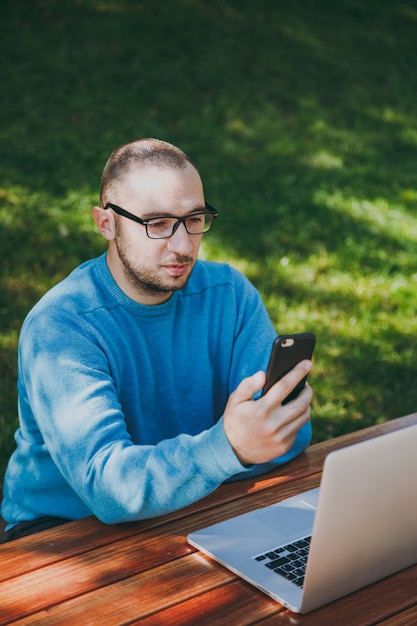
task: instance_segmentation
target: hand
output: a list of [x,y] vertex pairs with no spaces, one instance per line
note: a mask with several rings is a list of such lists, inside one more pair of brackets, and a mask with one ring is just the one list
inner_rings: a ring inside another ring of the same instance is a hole
[[285,405],[280,404],[286,397],[311,369],[312,363],[308,360],[303,360],[279,381],[263,396],[257,400],[252,399],[253,395],[265,385],[265,373],[261,371],[243,380],[229,398],[223,417],[225,433],[232,447],[242,464],[247,465],[267,462],[288,452],[295,441],[298,431],[310,418],[310,406],[313,394],[311,387],[307,384],[298,397]]

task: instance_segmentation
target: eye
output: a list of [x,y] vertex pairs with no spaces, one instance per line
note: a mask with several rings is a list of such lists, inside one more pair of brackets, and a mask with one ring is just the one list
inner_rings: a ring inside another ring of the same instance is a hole
[[148,227],[154,232],[164,232],[172,228],[172,224],[175,219],[171,218],[156,218],[148,221]]
[[194,214],[196,215],[191,215],[191,216],[187,218],[187,224],[194,225],[198,225],[204,223],[204,214]]

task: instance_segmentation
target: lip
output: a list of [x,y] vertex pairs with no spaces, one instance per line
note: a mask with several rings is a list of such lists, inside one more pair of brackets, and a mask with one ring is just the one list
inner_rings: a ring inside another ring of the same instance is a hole
[[189,263],[184,263],[182,264],[172,264],[166,265],[164,266],[167,271],[173,276],[181,276],[185,274],[188,270],[189,266]]

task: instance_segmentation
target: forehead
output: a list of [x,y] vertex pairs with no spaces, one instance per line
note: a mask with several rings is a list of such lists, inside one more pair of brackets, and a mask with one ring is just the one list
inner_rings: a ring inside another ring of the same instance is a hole
[[126,201],[150,205],[157,205],[162,202],[166,203],[169,200],[175,202],[184,202],[188,198],[193,202],[202,203],[204,199],[203,186],[198,172],[191,164],[187,164],[183,169],[172,167],[160,167],[152,165],[140,166],[132,166],[116,186]]

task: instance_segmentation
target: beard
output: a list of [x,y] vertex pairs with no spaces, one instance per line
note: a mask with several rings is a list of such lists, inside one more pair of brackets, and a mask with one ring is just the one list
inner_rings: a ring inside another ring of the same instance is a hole
[[141,295],[152,296],[158,296],[164,294],[168,294],[174,291],[182,289],[187,283],[195,263],[195,261],[192,257],[179,255],[171,256],[165,260],[163,265],[174,264],[181,264],[186,263],[190,264],[190,269],[186,274],[179,276],[172,276],[166,279],[158,275],[155,270],[150,269],[140,262],[133,263],[128,249],[122,236],[118,235],[115,240],[117,251],[123,266],[124,275],[134,289],[138,291]]

